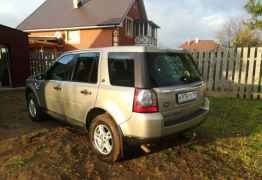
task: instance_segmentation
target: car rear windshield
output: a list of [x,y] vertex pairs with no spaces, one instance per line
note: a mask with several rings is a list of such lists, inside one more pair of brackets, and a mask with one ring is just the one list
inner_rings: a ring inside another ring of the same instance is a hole
[[153,87],[162,87],[179,85],[191,83],[202,80],[199,72],[190,55],[189,55],[185,53],[147,53],[146,55],[147,67],[148,65],[149,78]]

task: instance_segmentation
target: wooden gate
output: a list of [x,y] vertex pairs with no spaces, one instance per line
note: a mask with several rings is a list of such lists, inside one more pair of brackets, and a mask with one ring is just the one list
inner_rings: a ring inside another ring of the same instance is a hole
[[55,61],[58,56],[61,55],[62,52],[55,51],[49,50],[40,50],[38,51],[31,51],[30,54],[30,64],[31,74],[33,75],[37,74],[44,73],[50,68]]

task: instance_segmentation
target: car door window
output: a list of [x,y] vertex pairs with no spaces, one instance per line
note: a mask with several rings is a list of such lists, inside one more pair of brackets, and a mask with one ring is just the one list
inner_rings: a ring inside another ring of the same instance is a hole
[[71,80],[71,78],[75,63],[75,55],[65,55],[56,62],[53,66],[47,73],[47,80],[51,80],[66,81]]
[[132,87],[134,86],[134,57],[129,53],[109,53],[108,61],[109,67],[109,73],[111,85],[115,86]]
[[73,79],[74,82],[80,82],[96,84],[97,83],[98,73],[98,67],[99,57],[99,53],[83,53],[85,54],[80,54],[78,58],[77,59],[77,63],[76,68]]

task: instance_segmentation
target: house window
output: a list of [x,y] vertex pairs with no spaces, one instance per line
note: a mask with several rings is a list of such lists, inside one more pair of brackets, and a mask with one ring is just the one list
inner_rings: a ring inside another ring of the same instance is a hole
[[140,27],[139,28],[139,23],[134,23],[134,32],[135,34],[133,35],[138,36],[140,35],[139,31]]
[[126,18],[125,27],[125,31],[127,36],[133,37],[134,31],[134,22],[132,18],[128,17]]
[[71,44],[80,44],[80,31],[79,30],[77,31],[67,31],[67,42]]

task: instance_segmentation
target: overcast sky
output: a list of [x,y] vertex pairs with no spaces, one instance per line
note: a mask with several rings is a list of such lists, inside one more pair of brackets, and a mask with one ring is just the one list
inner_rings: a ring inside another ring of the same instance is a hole
[[[171,47],[178,47],[183,42],[188,40],[197,38],[202,39],[214,39],[217,31],[224,27],[223,26],[224,22],[231,17],[242,17],[246,14],[243,8],[246,0],[144,0],[149,18],[151,19],[161,26],[159,33],[160,46]],[[43,0],[2,0],[0,7],[0,24],[9,25],[7,26],[15,27],[25,18],[29,15],[40,5],[45,1]]]

